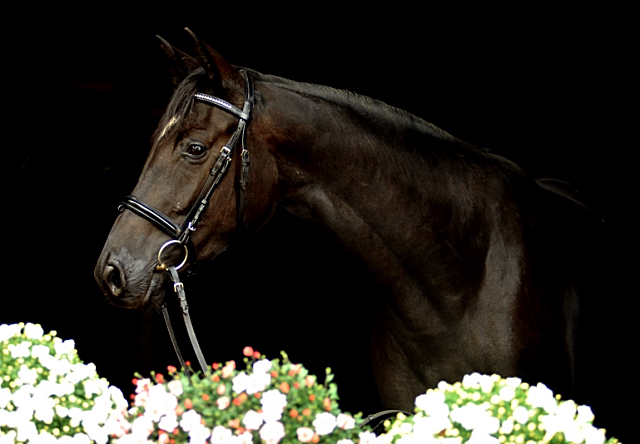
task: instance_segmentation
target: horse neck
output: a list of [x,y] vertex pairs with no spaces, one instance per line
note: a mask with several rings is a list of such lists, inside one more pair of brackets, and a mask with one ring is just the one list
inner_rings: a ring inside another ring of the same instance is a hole
[[373,215],[393,201],[395,206],[423,206],[429,200],[443,200],[439,194],[451,195],[443,184],[452,183],[452,171],[460,181],[470,180],[466,161],[471,157],[482,159],[486,157],[463,142],[423,120],[370,99],[335,90],[277,79],[278,83],[269,85],[268,90],[263,94],[268,136],[279,167],[281,178],[281,204],[291,207],[308,204],[309,192],[317,198],[319,192],[333,202],[340,201],[366,218],[368,207]]

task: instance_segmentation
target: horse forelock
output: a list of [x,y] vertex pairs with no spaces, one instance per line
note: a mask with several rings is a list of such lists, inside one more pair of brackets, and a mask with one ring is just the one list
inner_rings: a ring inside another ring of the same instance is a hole
[[204,73],[204,69],[198,69],[189,74],[178,86],[172,95],[155,133],[153,139],[156,143],[169,134],[186,118],[192,109],[195,100],[194,97],[198,90]]

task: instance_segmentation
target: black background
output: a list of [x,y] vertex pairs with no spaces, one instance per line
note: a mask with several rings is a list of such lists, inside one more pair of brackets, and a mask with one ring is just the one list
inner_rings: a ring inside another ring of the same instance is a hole
[[[237,4],[223,7],[182,2],[180,7],[165,10],[133,10],[109,4],[82,8],[14,9],[0,18],[0,87],[3,205],[3,254],[0,323],[35,322],[75,340],[82,359],[96,363],[99,373],[128,393],[134,371],[162,370],[176,361],[159,315],[115,309],[107,304],[93,280],[93,268],[114,218],[119,200],[133,188],[149,148],[149,139],[172,90],[166,63],[154,35],[159,34],[178,47],[189,49],[186,25],[234,64],[297,80],[343,88],[381,100],[419,115],[465,141],[510,157],[534,177],[553,177],[577,184],[586,199],[615,230],[614,242],[628,260],[611,280],[625,283],[602,298],[619,308],[620,317],[601,320],[603,331],[628,327],[600,357],[618,369],[617,385],[634,376],[625,363],[637,346],[628,320],[638,291],[631,289],[629,274],[635,270],[635,169],[637,100],[633,80],[637,50],[627,18],[632,11],[594,5],[547,7],[541,4],[503,8],[389,4],[383,7],[334,9],[330,4],[274,9]],[[344,409],[371,413],[378,408],[367,363],[368,328],[377,292],[367,275],[322,230],[278,213],[273,222],[241,248],[232,248],[186,287],[208,361],[240,360],[242,347],[248,344],[274,358],[282,350],[320,375],[328,365],[336,372]],[[594,387],[608,384],[594,379]]]

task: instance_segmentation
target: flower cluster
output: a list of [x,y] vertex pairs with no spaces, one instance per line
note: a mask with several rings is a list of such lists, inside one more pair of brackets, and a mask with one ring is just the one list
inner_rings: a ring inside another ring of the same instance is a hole
[[94,364],[84,364],[79,358],[72,340],[63,341],[53,332],[45,334],[41,326],[29,323],[22,324],[0,325],[0,444],[20,442],[28,442],[32,444],[48,444],[63,441],[73,444],[106,443],[110,434],[118,432],[127,423],[124,419],[128,405],[120,390],[112,386],[104,379],[99,379]]
[[415,415],[409,417],[399,414],[396,420],[385,422],[386,433],[376,439],[376,444],[414,444],[445,443],[449,444],[470,443],[494,444],[517,443],[590,444],[612,444],[618,442],[614,437],[606,441],[605,431],[592,426],[594,417],[589,406],[577,406],[572,400],[563,401],[543,384],[531,386],[517,378],[502,378],[496,375],[490,376],[475,373],[464,377],[463,381],[451,385],[441,381],[437,389],[429,390],[415,399]]
[[373,442],[375,435],[359,428],[360,414],[353,416],[340,411],[337,404],[337,388],[331,381],[333,376],[328,368],[325,381],[322,385],[302,365],[291,363],[284,352],[282,360],[268,360],[248,347],[244,349],[246,370],[238,371],[234,361],[212,365],[213,371],[208,375],[191,377],[173,367],[168,367],[168,377],[154,372],[150,378],[133,379],[136,387],[130,411],[131,428],[126,434],[117,436],[116,444],[156,442],[162,444],[177,444],[181,443],[204,444],[227,443],[231,444],[295,442],[352,444]]

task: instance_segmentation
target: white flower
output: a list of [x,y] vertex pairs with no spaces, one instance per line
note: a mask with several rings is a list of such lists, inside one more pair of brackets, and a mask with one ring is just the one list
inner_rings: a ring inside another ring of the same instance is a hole
[[11,392],[9,388],[0,388],[0,409],[2,409],[11,401],[12,397],[12,396]]
[[366,431],[359,434],[359,438],[360,444],[374,444],[376,440],[377,436],[374,433]]
[[[577,415],[576,422],[581,425],[584,425],[592,422],[595,418],[590,407],[582,405],[577,407]],[[0,404],[1,407],[1,401]]]
[[232,379],[233,387],[232,385],[232,390],[237,393],[241,393],[246,390],[247,385],[249,378],[249,377],[246,373],[242,372],[238,374]]
[[554,414],[557,408],[557,402],[553,395],[553,392],[549,389],[542,383],[538,383],[537,386],[531,386],[528,391],[527,398],[527,403],[535,408],[542,408],[549,413]]
[[[56,444],[57,442],[57,438],[53,435],[43,430],[44,431],[40,431],[39,435],[34,439],[29,443],[31,444]],[[0,442],[2,442],[1,439]]]
[[481,432],[474,430],[471,435],[468,441],[466,441],[466,444],[500,444],[500,441],[496,438],[487,433]]
[[499,396],[502,400],[506,402],[510,402],[515,396],[516,393],[514,388],[513,388],[508,385],[506,385],[501,388],[499,392]]
[[14,359],[17,359],[21,357],[30,357],[30,350],[31,342],[27,341],[22,341],[19,345],[11,344],[8,345],[8,349]]
[[36,419],[41,421],[47,424],[51,424],[53,420],[54,416],[55,398],[49,398],[39,399],[35,404],[35,408],[34,415]]
[[414,425],[413,430],[415,434],[426,439],[426,437],[430,437],[448,428],[452,424],[447,416],[437,415],[439,416],[414,416]]
[[236,437],[234,437],[237,441],[233,443],[236,444],[253,444],[253,435],[249,432],[245,431],[245,432]]
[[188,432],[194,427],[201,423],[201,416],[194,410],[189,410],[183,414],[180,423],[181,428],[185,431]]
[[507,386],[515,390],[519,387],[522,382],[521,378],[515,377],[509,377],[504,380],[506,386]]
[[264,392],[261,398],[261,403],[263,410],[263,418],[265,422],[278,421],[281,417],[283,411],[287,404],[286,395],[276,389],[275,389]]
[[22,328],[17,324],[2,324],[0,327],[0,342],[4,341],[15,336],[20,335]]
[[251,430],[258,430],[263,422],[262,414],[252,410],[249,410],[245,415],[242,421],[246,429]]
[[355,425],[355,420],[351,415],[343,414],[339,414],[337,417],[337,426],[341,428],[342,429],[347,430],[352,429]]
[[50,353],[49,347],[42,345],[34,344],[31,348],[31,356],[36,359],[42,360],[43,359],[47,360],[46,359],[51,356]]
[[30,339],[41,339],[44,334],[44,331],[41,326],[37,324],[28,323],[25,325],[24,332],[26,337]]
[[24,442],[32,440],[37,437],[38,433],[36,426],[30,419],[24,419],[20,421],[17,425],[17,441],[22,441]]
[[301,427],[296,430],[298,440],[304,443],[310,442],[315,434],[315,433],[312,428],[305,427]]
[[101,392],[100,384],[94,379],[87,379],[83,381],[83,386],[85,393],[86,396],[90,397],[94,394],[100,394]]
[[271,381],[271,377],[270,374],[262,372],[257,372],[250,375],[244,373],[240,373],[233,378],[233,386],[232,388],[234,392],[239,393],[246,391],[247,394],[254,394],[263,390],[268,386]]
[[253,367],[254,373],[266,373],[271,369],[272,365],[272,363],[268,360],[265,359],[257,361],[253,364]]
[[144,441],[154,430],[154,426],[152,420],[148,417],[143,415],[136,418],[131,425],[131,433],[139,439],[144,438]]
[[189,430],[190,444],[204,444],[211,434],[209,430],[205,426],[201,424],[197,424]]
[[525,424],[528,422],[529,418],[529,412],[527,408],[523,406],[519,406],[514,410],[513,415],[513,419],[514,419],[521,424]]
[[57,356],[65,355],[71,353],[75,348],[75,343],[73,340],[69,339],[70,340],[60,341],[55,341],[54,344],[54,348]]
[[485,407],[471,403],[469,403],[461,407],[453,410],[450,415],[452,420],[461,424],[466,430],[480,430],[489,433],[494,433],[498,430],[500,423],[498,419],[491,416],[491,413],[487,411]]
[[216,402],[217,406],[219,410],[224,410],[229,406],[231,402],[229,397],[225,396],[218,398],[218,400]]
[[23,384],[35,385],[37,378],[38,374],[36,369],[30,369],[27,365],[23,364],[18,372],[19,382]]
[[429,390],[426,394],[422,394],[416,398],[415,403],[416,407],[422,410],[431,416],[449,416],[449,408],[445,401],[445,397],[443,392],[435,390]]
[[263,441],[267,444],[277,444],[285,435],[285,431],[284,427],[282,423],[278,421],[273,421],[265,424],[260,430],[259,434]]
[[174,410],[173,412],[168,412],[163,415],[158,423],[158,427],[164,431],[171,432],[178,427],[177,415]]
[[228,429],[223,426],[217,426],[213,428],[211,435],[211,443],[214,444],[220,443],[221,444],[228,443],[233,436],[232,431]]
[[253,374],[249,377],[247,382],[246,389],[247,394],[254,394],[262,391],[270,384],[271,380],[270,374],[258,372]]
[[603,444],[606,438],[604,429],[598,429],[591,425],[588,425],[583,428],[585,443],[588,444]]
[[146,405],[146,414],[150,414],[154,421],[158,421],[162,415],[173,412],[179,403],[176,396],[166,391],[164,385],[153,385],[148,392],[148,397]]
[[337,424],[336,417],[332,414],[327,412],[323,412],[318,414],[313,422],[313,425],[317,434],[320,435],[324,435],[329,434],[333,431]]
[[174,379],[167,384],[167,386],[169,390],[173,395],[178,396],[182,395],[183,391],[183,387],[180,381],[176,379]]

